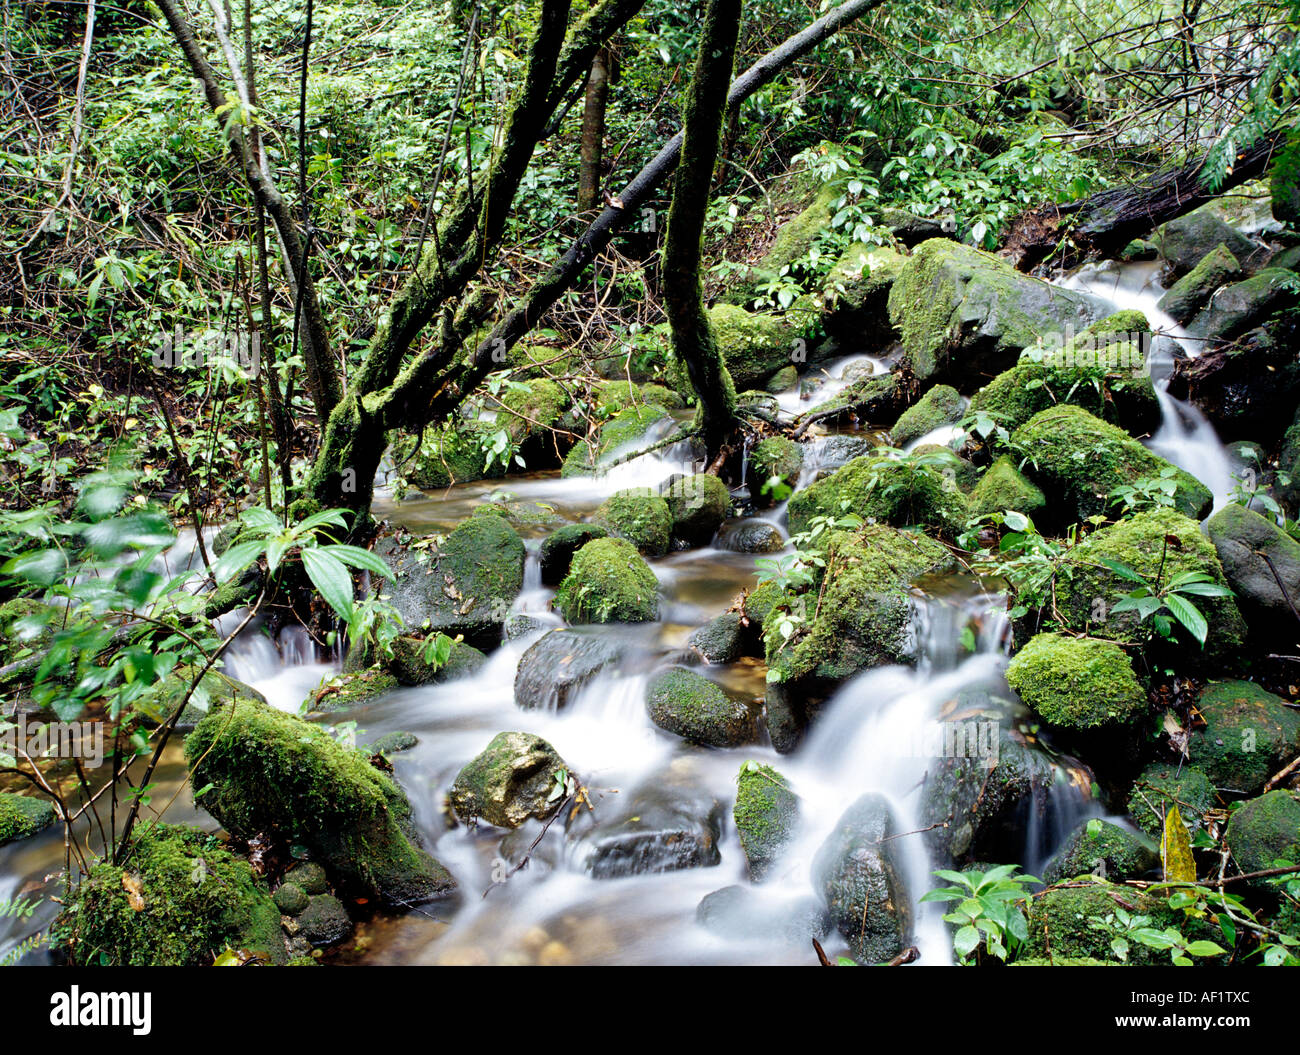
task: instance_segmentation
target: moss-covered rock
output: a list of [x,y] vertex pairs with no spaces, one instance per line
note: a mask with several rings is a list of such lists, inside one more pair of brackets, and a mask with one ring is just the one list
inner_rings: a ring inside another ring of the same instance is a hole
[[652,444],[656,430],[666,427],[672,420],[670,414],[663,406],[647,403],[627,407],[601,426],[594,439],[579,441],[567,454],[561,470],[562,478],[592,475]]
[[1152,239],[1166,263],[1166,271],[1175,278],[1185,275],[1210,253],[1223,245],[1238,261],[1244,263],[1256,256],[1259,250],[1248,237],[1226,222],[1216,202],[1210,202],[1157,228]]
[[739,612],[725,612],[693,632],[688,641],[689,647],[711,664],[724,664],[734,662],[745,654],[748,634],[744,618]]
[[[1109,510],[1113,490],[1144,478],[1157,478],[1164,469],[1175,468],[1122,430],[1077,407],[1066,405],[1043,410],[1013,432],[1012,442],[1027,460],[1022,468],[1043,489],[1057,520],[1066,525]],[[1209,489],[1182,469],[1174,469],[1176,509],[1185,515],[1200,519],[1208,512],[1213,502]]]
[[658,727],[699,746],[725,748],[753,743],[758,739],[759,719],[757,711],[744,703],[733,699],[717,685],[696,672],[679,666],[658,673],[647,686],[646,706],[651,719]]
[[[266,702],[265,697],[252,687],[219,671],[209,670],[199,682],[175,725],[178,730],[185,731],[192,729],[216,701],[243,698]],[[133,703],[133,709],[150,722],[161,724],[166,721],[187,693],[199,669],[186,663],[172,669],[168,676],[148,690]]]
[[1162,414],[1146,363],[1146,348],[1150,330],[1146,317],[1136,310],[1124,310],[1095,323],[1076,336],[1026,349],[1015,366],[999,375],[972,398],[972,408],[990,414],[1003,427],[1014,431],[1038,413],[1059,405],[1075,405],[1137,436],[1152,432],[1158,427]]
[[302,861],[287,871],[284,877],[284,882],[296,884],[309,895],[326,894],[329,890],[327,874],[323,866],[314,861]]
[[1224,842],[1237,868],[1243,873],[1262,871],[1284,864],[1300,864],[1300,804],[1289,792],[1277,790],[1246,802],[1233,812],[1224,835]]
[[470,676],[479,670],[488,659],[484,653],[462,641],[453,641],[449,656],[445,662],[436,666],[426,658],[429,642],[423,638],[408,635],[398,638],[392,645],[393,656],[387,663],[388,669],[402,685],[411,686],[440,683]]
[[673,517],[668,503],[649,488],[631,488],[616,492],[608,497],[596,511],[593,519],[616,537],[632,543],[641,554],[656,556],[667,553],[672,537]]
[[894,819],[885,796],[868,793],[849,806],[815,856],[813,864],[813,882],[840,933],[846,939],[855,958],[865,964],[885,963],[903,950],[911,938],[914,910],[898,856]]
[[774,480],[791,489],[798,483],[803,463],[803,447],[783,436],[772,436],[762,440],[753,447],[750,453],[750,468],[754,485],[750,489],[755,495],[768,502],[772,500],[771,494],[763,491],[764,487]]
[[934,467],[916,464],[908,458],[864,457],[856,459],[794,495],[787,508],[790,529],[793,534],[807,531],[814,516],[839,516],[849,513],[897,527],[919,526],[944,535],[953,535],[964,527],[967,515],[965,498],[955,484]]
[[855,347],[873,347],[885,344],[892,338],[894,331],[889,319],[888,304],[890,290],[907,264],[907,258],[894,250],[864,243],[856,243],[849,246],[831,268],[824,282],[822,294],[826,309],[824,327],[828,334],[845,342],[852,340]]
[[261,953],[278,965],[288,960],[280,925],[280,912],[267,889],[246,861],[234,856],[213,837],[188,827],[153,825],[142,828],[125,867],[106,862],[98,863],[73,889],[65,907],[51,928],[51,943],[65,952],[73,966],[203,966],[227,948]]
[[1042,491],[1019,470],[1014,459],[1004,454],[992,464],[980,479],[968,498],[968,511],[972,517],[1013,510],[1034,518],[1046,507],[1046,499]]
[[368,745],[368,750],[373,754],[389,756],[412,749],[419,744],[419,738],[413,733],[399,730],[387,733],[381,736]]
[[797,369],[792,365],[781,368],[764,383],[764,391],[773,394],[780,394],[794,389],[799,383],[799,377]]
[[1051,725],[1068,730],[1085,730],[1131,724],[1146,711],[1147,699],[1123,650],[1110,641],[1045,633],[1036,635],[1010,662],[1006,674],[1008,683],[1031,709]]
[[393,442],[392,459],[409,481],[422,490],[442,489],[454,484],[504,476],[507,468],[498,460],[488,461],[484,444],[494,430],[487,422],[459,420],[440,429],[427,429],[416,448],[415,437],[400,437]]
[[326,679],[308,697],[307,710],[311,712],[329,713],[348,710],[362,705],[400,687],[401,683],[393,673],[378,666],[343,672]]
[[947,239],[932,239],[919,244],[892,287],[888,302],[889,316],[901,334],[906,364],[921,381],[934,378],[969,387],[979,375],[992,376],[1014,365],[1021,350],[1047,331],[1079,330],[1106,314],[1106,304],[1090,295],[1064,290],[1023,274],[1001,258]]
[[450,790],[449,800],[457,815],[467,823],[481,821],[500,828],[517,828],[530,818],[545,820],[559,808],[561,800],[551,794],[556,785],[556,773],[570,769],[551,744],[538,736],[522,732],[502,732],[497,735],[482,752],[461,769]]
[[1165,818],[1171,806],[1176,806],[1189,830],[1193,834],[1202,828],[1204,815],[1215,803],[1214,785],[1201,769],[1188,765],[1181,766],[1158,764],[1146,768],[1135,781],[1127,802],[1127,809],[1135,824],[1149,836],[1158,839],[1162,836]]
[[548,379],[538,379],[509,386],[500,397],[501,407],[497,415],[497,424],[505,428],[515,442],[521,444],[558,426],[572,401],[568,393],[555,381]]
[[0,846],[32,836],[53,824],[56,818],[54,807],[49,801],[7,792],[0,792]]
[[453,531],[426,548],[406,545],[395,534],[381,537],[374,550],[392,568],[395,578],[382,587],[408,628],[463,635],[468,642],[488,649],[499,641],[502,624],[523,584],[526,548],[517,531],[500,515],[474,515],[461,522]]
[[1250,630],[1264,640],[1277,639],[1290,633],[1294,619],[1292,606],[1300,596],[1300,544],[1259,513],[1233,502],[1226,505],[1207,521],[1205,529],[1215,548],[1227,580],[1242,611],[1251,617]]
[[895,446],[902,447],[943,426],[958,423],[965,413],[966,401],[955,389],[947,385],[935,385],[920,400],[901,415],[891,431],[891,437]]
[[719,304],[708,310],[710,326],[737,391],[761,386],[768,377],[792,363],[792,355],[798,335],[787,320],[777,315],[747,311],[743,308],[728,304]]
[[409,803],[397,784],[370,764],[367,753],[338,743],[323,729],[253,701],[236,701],[213,710],[186,740],[185,748],[195,788],[209,786],[200,803],[235,837],[248,839],[269,830],[306,847],[339,879],[391,904],[404,905],[447,895],[455,890],[455,879],[415,843]]
[[695,474],[674,479],[663,493],[672,518],[672,536],[693,545],[706,545],[711,539],[731,511],[731,494],[725,484],[716,476],[708,474]]
[[891,373],[866,376],[854,381],[831,398],[810,408],[801,416],[801,420],[811,417],[828,421],[842,420],[851,416],[875,426],[887,427],[894,423],[910,403],[910,387],[896,371]]
[[[1165,899],[1105,882],[1095,882],[1087,885],[1051,888],[1031,900],[1028,912],[1028,940],[1021,957],[1046,959],[1054,963],[1081,958],[1093,958],[1113,963],[1118,961],[1109,943],[1124,932],[1116,918],[1116,910],[1149,916],[1155,929],[1184,929],[1187,918],[1179,911],[1169,909]],[[1135,941],[1129,941],[1129,963],[1139,966],[1171,963],[1168,951],[1151,949]]]
[[623,539],[606,538],[589,541],[574,556],[569,572],[558,589],[554,604],[569,623],[652,622],[658,618],[658,582],[653,572],[634,546]]
[[608,537],[608,531],[605,527],[594,524],[571,524],[561,528],[551,534],[542,542],[539,552],[540,573],[543,584],[553,586],[559,584],[567,574],[574,554],[591,540]]
[[[1129,612],[1113,612],[1114,604],[1135,589],[1135,584],[1115,573],[1105,562],[1121,562],[1153,584],[1159,579],[1162,586],[1181,574],[1199,571],[1221,586],[1227,583],[1212,544],[1202,535],[1196,522],[1169,508],[1145,511],[1095,532],[1071,552],[1066,570],[1055,579],[1056,609],[1070,628],[1133,644],[1145,642],[1150,629]],[[1181,659],[1222,669],[1236,661],[1245,637],[1245,624],[1232,597],[1196,597],[1196,604],[1210,625],[1204,650],[1187,637],[1176,652]]]
[[1203,771],[1216,787],[1243,795],[1253,795],[1260,791],[1269,777],[1300,752],[1300,714],[1287,707],[1282,699],[1247,681],[1228,680],[1208,684],[1196,706],[1206,726],[1194,732],[1188,745],[1191,763]]
[[1159,300],[1157,307],[1179,323],[1184,324],[1191,320],[1219,287],[1238,278],[1241,274],[1240,264],[1226,245],[1221,243],[1208,253],[1185,275],[1174,284]]
[[352,931],[352,922],[342,902],[331,894],[321,894],[310,897],[307,906],[297,917],[296,921],[301,935],[314,947],[320,948],[336,944],[344,940]]
[[311,898],[299,884],[292,882],[284,882],[275,891],[273,899],[278,910],[285,915],[296,916],[302,913],[308,906]]
[[1160,864],[1159,849],[1141,836],[1110,822],[1095,819],[1086,822],[1075,829],[1044,869],[1042,878],[1049,884],[1092,873],[1117,881],[1141,877]]
[[1219,288],[1187,326],[1188,334],[1209,341],[1227,341],[1269,321],[1271,317],[1283,312],[1293,312],[1300,303],[1300,277],[1295,272],[1280,268],[1267,268],[1248,278]]
[[1300,226],[1300,132],[1293,129],[1288,131],[1286,142],[1273,157],[1268,174],[1271,212],[1275,219],[1293,228]]
[[799,817],[799,798],[790,788],[787,779],[771,766],[751,761],[742,766],[737,779],[737,796],[733,811],[733,817],[747,864],[750,879],[758,883],[768,874],[794,836]]

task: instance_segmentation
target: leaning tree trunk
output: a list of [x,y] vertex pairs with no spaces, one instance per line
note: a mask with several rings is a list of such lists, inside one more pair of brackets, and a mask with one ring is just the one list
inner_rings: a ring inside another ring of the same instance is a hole
[[1068,267],[1090,256],[1115,257],[1129,242],[1215,198],[1223,192],[1262,175],[1283,138],[1280,132],[1266,136],[1238,154],[1227,176],[1217,189],[1211,189],[1202,176],[1204,158],[1199,158],[1180,168],[1162,170],[1141,183],[1109,189],[1072,203],[1041,206],[1014,219],[1004,244],[1020,269],[1027,271],[1045,261]]
[[602,155],[609,82],[609,48],[601,48],[594,57],[587,83],[581,132],[578,212],[586,212],[595,208],[600,202]]
[[702,430],[710,461],[717,455],[735,420],[735,391],[704,307],[700,271],[706,215],[725,113],[741,13],[742,0],[710,0],[684,109],[683,141],[668,219],[663,258],[663,290],[674,352],[686,369],[702,410]]

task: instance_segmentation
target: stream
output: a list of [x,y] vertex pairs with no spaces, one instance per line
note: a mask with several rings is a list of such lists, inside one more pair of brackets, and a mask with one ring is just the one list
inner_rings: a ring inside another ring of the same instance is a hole
[[[1003,678],[1009,640],[1004,597],[966,575],[953,575],[915,590],[914,623],[920,659],[915,669],[890,665],[867,671],[839,687],[796,752],[781,757],[770,746],[699,750],[655,728],[645,709],[645,688],[654,663],[672,662],[690,634],[755,585],[754,555],[711,546],[651,560],[662,597],[660,622],[583,630],[630,637],[638,657],[594,679],[564,711],[520,710],[512,686],[521,654],[560,618],[548,612],[553,591],[541,585],[536,551],[546,531],[522,529],[528,549],[525,585],[513,608],[542,620],[543,630],[500,646],[477,673],[451,683],[402,689],[327,720],[356,720],[359,744],[400,729],[418,736],[418,746],[393,756],[396,776],[408,792],[424,843],[457,878],[463,893],[456,907],[439,905],[359,921],[355,938],[329,957],[338,962],[381,964],[808,964],[813,956],[804,937],[795,942],[764,922],[814,900],[811,859],[844,810],[861,794],[873,790],[889,798],[899,833],[916,833],[921,783],[933,757],[934,733],[962,694],[975,688],[1014,702]],[[587,784],[597,814],[647,786],[683,784],[718,801],[725,815],[719,865],[617,879],[592,879],[580,866],[581,846],[544,838],[527,866],[502,883],[501,831],[446,826],[441,800],[458,771],[504,729],[531,732],[549,741]],[[1221,505],[1231,491],[1234,466],[1204,415],[1164,392],[1173,354],[1196,354],[1182,331],[1154,307],[1161,293],[1152,263],[1087,267],[1058,282],[1144,312],[1157,332],[1151,360],[1164,421],[1148,446],[1205,482]],[[587,518],[606,495],[629,486],[654,486],[675,473],[698,471],[679,445],[629,461],[596,479],[562,480],[552,473],[467,484],[398,503],[380,495],[374,513],[418,533],[444,532],[493,494],[550,505],[567,523]],[[801,828],[779,866],[763,884],[748,887],[745,860],[730,815],[738,770],[750,758],[777,766],[802,800]],[[313,687],[338,669],[338,658],[321,653],[302,631],[284,630],[277,643],[249,630],[231,647],[225,672],[253,686],[278,708],[295,712]],[[63,836],[58,828],[0,849],[0,901],[38,888],[63,866]],[[1062,778],[1044,823],[1022,833],[1024,868],[1035,872],[1079,821],[1106,811]],[[804,379],[814,393],[781,395],[779,406],[787,417],[837,392],[852,376],[889,367],[861,354],[829,364]],[[723,935],[696,922],[697,906],[706,895],[733,884],[744,884],[754,895]],[[953,951],[938,905],[916,905],[916,943],[923,965],[951,964]],[[748,659],[729,665],[697,668],[737,697],[758,699],[765,692],[762,662]],[[925,841],[918,833],[899,838],[903,871],[914,901],[936,883]],[[58,906],[47,901],[29,918],[0,917],[0,954],[48,923]],[[154,803],[170,800],[185,774],[177,744],[161,770]],[[194,809],[187,789],[167,811],[167,820],[215,828],[215,821]],[[814,439],[800,487],[836,466]],[[834,933],[824,942],[831,957],[847,950]],[[1013,724],[1023,711],[1009,701],[1002,721]],[[762,515],[784,529],[783,508]]]

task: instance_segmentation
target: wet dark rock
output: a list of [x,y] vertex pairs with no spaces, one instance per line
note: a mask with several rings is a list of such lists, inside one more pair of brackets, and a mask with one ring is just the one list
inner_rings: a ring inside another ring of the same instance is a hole
[[799,818],[799,799],[790,788],[785,778],[773,767],[749,761],[742,766],[737,782],[737,794],[733,817],[752,881],[761,881],[773,867],[794,836]]
[[530,818],[544,820],[559,808],[560,799],[552,794],[556,786],[556,774],[569,768],[553,747],[540,737],[525,732],[502,732],[493,739],[484,751],[462,768],[450,789],[449,800],[457,816],[467,823],[483,822],[500,828],[516,828]]
[[521,639],[554,627],[556,619],[546,619],[526,613],[516,613],[508,617],[503,627],[503,642],[509,642]]
[[374,754],[390,755],[411,749],[418,745],[419,739],[414,734],[404,731],[394,731],[380,737],[369,745],[369,750]]
[[759,714],[757,709],[730,697],[721,688],[698,673],[680,666],[659,673],[651,679],[647,689],[647,709],[653,722],[660,728],[699,746],[722,748],[740,746],[756,742],[759,734]]
[[774,524],[768,521],[753,519],[746,519],[725,524],[719,532],[717,543],[719,548],[733,552],[757,554],[768,554],[778,552],[786,547],[787,542],[780,529]]
[[455,641],[446,662],[438,666],[426,659],[426,652],[430,644],[426,639],[412,636],[402,636],[393,643],[393,655],[386,665],[402,685],[411,686],[442,683],[472,676],[488,661],[484,653],[463,641]]
[[1247,616],[1249,630],[1261,638],[1294,640],[1296,632],[1294,606],[1300,603],[1300,544],[1258,513],[1235,503],[1229,503],[1206,522],[1205,530],[1214,545],[1229,585],[1236,595],[1238,605]]
[[865,794],[847,809],[815,856],[812,867],[813,883],[840,934],[848,941],[855,959],[864,964],[885,963],[904,950],[911,940],[914,908],[902,874],[896,841],[892,837],[897,835],[889,803],[881,794]]
[[1095,874],[1117,881],[1141,877],[1160,864],[1159,850],[1142,836],[1111,823],[1096,818],[1079,825],[1044,869],[1042,877],[1049,885],[1080,875]]
[[1279,268],[1268,268],[1244,280],[1219,288],[1186,327],[1190,335],[1211,342],[1230,340],[1267,321],[1279,312],[1293,309],[1300,300],[1300,277],[1294,272]]
[[352,923],[342,903],[332,895],[322,894],[311,897],[308,906],[295,918],[301,933],[315,948],[334,945],[348,937],[352,930]]
[[832,924],[826,909],[812,896],[771,898],[749,887],[732,885],[710,893],[699,904],[696,915],[698,924],[716,935],[730,941],[767,941],[807,947],[811,939],[824,940],[830,932]]
[[727,612],[718,616],[692,634],[688,640],[688,646],[696,653],[712,664],[723,664],[735,662],[745,654],[748,629],[744,624],[744,617],[739,612]]
[[594,524],[574,524],[561,528],[550,535],[542,542],[539,555],[542,584],[553,586],[558,585],[568,572],[573,556],[588,542],[594,539],[607,537],[609,533],[605,527]]
[[586,634],[566,629],[549,631],[521,656],[514,687],[516,704],[525,709],[559,710],[567,706],[588,683],[603,671],[612,667],[619,661],[621,650],[614,642],[597,634]]
[[1238,261],[1245,265],[1263,257],[1263,248],[1224,221],[1213,202],[1164,224],[1156,230],[1153,240],[1166,264],[1167,271],[1174,279],[1187,274],[1206,256],[1221,245]]

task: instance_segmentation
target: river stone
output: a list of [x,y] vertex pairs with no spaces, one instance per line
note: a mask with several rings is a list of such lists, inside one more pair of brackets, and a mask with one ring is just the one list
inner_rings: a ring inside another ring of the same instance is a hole
[[799,799],[790,788],[785,778],[771,766],[750,761],[743,765],[738,776],[737,796],[733,816],[751,880],[759,882],[766,876],[793,838],[799,815]]
[[516,705],[525,709],[560,710],[570,704],[587,684],[603,671],[617,664],[622,651],[605,637],[564,629],[556,629],[548,632],[524,652],[517,669],[514,687]]
[[276,906],[284,915],[297,916],[307,908],[310,901],[309,895],[301,886],[292,882],[284,882],[278,887],[273,896]]
[[692,545],[707,545],[730,512],[731,498],[729,490],[718,477],[708,474],[695,474],[674,479],[663,494],[672,516],[672,535]]
[[831,929],[831,922],[826,910],[815,897],[804,895],[772,898],[748,886],[732,885],[710,893],[699,904],[696,915],[697,922],[707,930],[729,941],[745,942],[760,941],[777,942],[806,948],[811,939],[825,940]]
[[369,745],[368,749],[373,754],[391,755],[414,748],[419,743],[419,739],[414,734],[404,731],[393,731],[382,736]]
[[745,654],[745,643],[746,629],[742,615],[737,612],[727,612],[720,615],[693,633],[688,640],[689,647],[711,664],[723,664],[735,662]]
[[717,540],[717,546],[725,551],[755,554],[767,554],[779,552],[786,547],[787,542],[779,527],[768,521],[753,519],[745,519],[726,524],[721,528]]
[[971,390],[1015,364],[1022,350],[1046,332],[1078,331],[1110,312],[1109,306],[1097,296],[1063,289],[1018,272],[1010,263],[975,248],[943,239],[931,239],[918,245],[889,293],[889,316],[901,334],[905,363],[917,379],[942,381]]
[[1235,503],[1229,503],[1206,522],[1205,530],[1214,545],[1228,582],[1236,596],[1239,605],[1247,616],[1250,629],[1266,638],[1294,634],[1295,606],[1300,606],[1300,544],[1258,513]]
[[507,618],[503,626],[502,639],[504,643],[511,642],[537,634],[555,627],[559,620],[555,617],[543,618],[532,614],[520,612],[513,614]]
[[448,682],[473,675],[488,661],[484,653],[463,641],[454,641],[446,663],[436,668],[424,659],[424,654],[428,644],[426,639],[413,636],[402,636],[392,643],[393,655],[387,662],[388,668],[402,685],[411,686]]
[[1180,324],[1188,323],[1210,298],[1216,289],[1241,275],[1241,269],[1237,260],[1225,245],[1221,244],[1201,259],[1191,271],[1176,282],[1158,301],[1157,307]]
[[561,799],[551,797],[557,771],[568,770],[567,764],[548,742],[532,734],[520,732],[501,732],[493,739],[484,751],[462,768],[450,789],[450,802],[457,815],[468,824],[482,821],[499,828],[517,828],[529,818],[544,820],[558,808]]
[[547,537],[541,544],[539,558],[542,584],[550,586],[558,585],[568,572],[573,557],[586,543],[595,539],[607,537],[609,533],[606,528],[595,524],[572,524],[561,528]]
[[1115,881],[1140,878],[1161,864],[1158,849],[1143,837],[1117,825],[1094,818],[1077,827],[1045,867],[1042,874],[1044,881],[1050,885],[1078,876],[1093,873]]
[[1300,301],[1300,277],[1295,272],[1279,268],[1267,268],[1244,280],[1219,288],[1186,327],[1189,334],[1210,343],[1230,340],[1284,312],[1293,310]]
[[725,815],[723,806],[698,784],[698,775],[683,761],[627,794],[604,799],[593,813],[581,809],[569,823],[568,837],[574,848],[572,857],[592,878],[603,879],[715,866],[722,860],[718,847]]
[[53,824],[56,818],[54,807],[49,801],[9,792],[0,792],[0,846],[30,837]]
[[966,408],[966,400],[955,389],[947,385],[935,385],[920,400],[901,415],[891,430],[891,437],[894,445],[901,448],[944,425],[954,425],[963,418]]
[[812,865],[813,883],[839,932],[848,941],[854,957],[863,965],[885,962],[902,952],[912,939],[913,906],[904,880],[895,841],[891,837],[897,834],[888,800],[880,794],[865,794],[848,808],[817,852]]
[[749,465],[752,476],[752,489],[761,496],[764,485],[774,477],[779,479],[792,488],[798,481],[803,461],[803,446],[784,436],[771,436],[760,441],[750,450]]
[[975,745],[965,743],[944,757],[934,759],[926,774],[918,827],[926,830],[925,837],[937,865],[953,867],[980,861],[1024,860],[1026,835],[1049,828],[1057,773],[1043,750],[1000,728],[995,738],[986,731],[977,729]]
[[1232,813],[1223,839],[1235,865],[1242,874],[1272,869],[1280,861],[1300,864],[1300,804],[1286,791],[1276,790],[1247,802]]
[[1127,809],[1135,824],[1150,837],[1160,839],[1163,833],[1164,821],[1170,807],[1176,805],[1190,832],[1194,834],[1204,826],[1204,815],[1215,803],[1215,786],[1200,769],[1187,765],[1155,764],[1144,770],[1135,781],[1127,802]]
[[657,674],[650,682],[647,691],[647,709],[652,720],[658,727],[699,746],[723,748],[740,746],[758,741],[759,715],[757,710],[729,697],[721,688],[698,673],[681,667],[675,667]]
[[311,897],[307,906],[296,918],[300,933],[315,947],[330,946],[343,940],[352,932],[352,923],[342,903],[332,895],[322,894]]
[[1221,245],[1237,260],[1244,263],[1258,255],[1259,247],[1248,237],[1227,224],[1214,207],[1214,203],[1209,203],[1156,228],[1153,241],[1167,265],[1167,271],[1176,278],[1187,274],[1206,256]]
[[382,587],[408,628],[424,628],[427,619],[427,631],[463,635],[469,643],[492,649],[499,642],[502,625],[523,584],[526,549],[518,533],[499,515],[470,516],[428,551],[403,545],[393,534],[380,538],[374,550],[389,566],[397,577]]
[[574,557],[567,575],[556,592],[553,604],[569,623],[629,623],[655,621],[659,615],[658,581],[653,571],[632,543],[618,538],[603,538],[588,542]]
[[1257,795],[1271,775],[1280,769],[1300,752],[1300,713],[1286,706],[1285,701],[1250,682],[1238,680],[1227,680],[1208,684],[1196,706],[1205,722],[1205,727],[1193,732],[1189,745],[1189,757],[1192,764],[1203,770],[1216,787],[1243,795]]
[[325,869],[319,864],[315,862],[302,862],[291,869],[285,874],[284,882],[296,884],[309,895],[323,894],[328,891],[327,875]]

